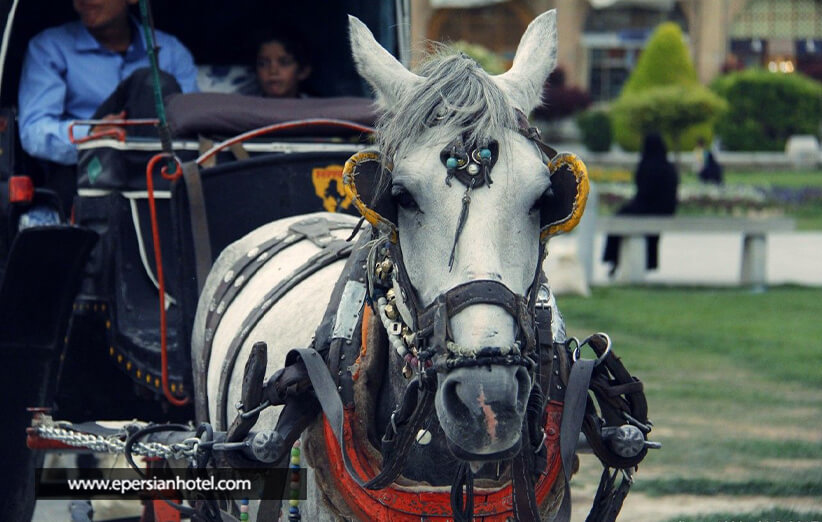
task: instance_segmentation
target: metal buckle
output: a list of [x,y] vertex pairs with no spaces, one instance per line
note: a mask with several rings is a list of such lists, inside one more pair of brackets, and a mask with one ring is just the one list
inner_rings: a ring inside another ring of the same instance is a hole
[[[602,355],[597,358],[595,363],[595,367],[600,365],[611,352],[612,344],[609,336],[601,331],[595,334],[604,337],[607,343],[606,348]],[[576,347],[572,352],[572,361],[575,362],[579,359],[581,354],[580,351],[582,346],[589,344],[594,335],[587,337],[581,344],[575,337],[569,338],[576,343]]]

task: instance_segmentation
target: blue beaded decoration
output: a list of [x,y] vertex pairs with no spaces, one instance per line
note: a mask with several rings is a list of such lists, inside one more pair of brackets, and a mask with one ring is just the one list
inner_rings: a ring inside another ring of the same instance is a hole
[[289,501],[290,508],[288,518],[288,522],[297,522],[301,520],[301,514],[298,506],[299,502],[300,485],[299,482],[300,477],[299,475],[301,467],[300,462],[301,461],[300,440],[296,440],[291,451],[291,456],[289,469],[291,474]]
[[449,169],[453,169],[457,168],[458,164],[457,158],[453,157],[449,157],[446,161],[446,167]]
[[484,148],[480,149],[479,154],[482,159],[491,159],[492,155],[491,150],[488,148]]

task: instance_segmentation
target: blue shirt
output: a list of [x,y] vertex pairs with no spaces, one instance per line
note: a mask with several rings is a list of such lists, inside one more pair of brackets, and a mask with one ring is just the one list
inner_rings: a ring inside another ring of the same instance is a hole
[[[77,163],[77,149],[68,140],[68,127],[71,120],[90,118],[105,99],[109,97],[120,83],[138,69],[150,66],[142,33],[132,20],[132,42],[127,51],[121,55],[104,47],[78,21],[47,29],[30,40],[23,66],[19,92],[19,122],[21,145],[32,156],[68,165]],[[197,71],[190,53],[175,37],[156,30],[159,68],[174,76],[184,92],[196,91]]]

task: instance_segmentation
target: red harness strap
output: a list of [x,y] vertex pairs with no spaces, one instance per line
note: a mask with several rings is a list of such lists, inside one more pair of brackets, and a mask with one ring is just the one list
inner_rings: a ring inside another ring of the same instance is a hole
[[[440,491],[417,491],[395,484],[378,491],[366,490],[350,479],[344,465],[341,450],[328,421],[324,419],[324,432],[325,444],[335,486],[347,501],[349,507],[359,519],[380,522],[418,522],[423,518],[452,518],[450,488],[444,488]],[[546,471],[540,476],[535,485],[537,502],[542,505],[559,474],[561,467],[561,460],[559,456],[559,430],[563,404],[550,400],[546,407],[547,420],[545,426],[546,438],[544,442],[548,454]],[[504,522],[514,515],[512,503],[512,488],[510,483],[498,489],[474,488],[474,516],[489,522]],[[345,409],[344,441],[353,466],[361,476],[372,476],[376,474],[377,464],[368,458],[359,441],[354,440],[353,424],[355,420],[354,409]]]

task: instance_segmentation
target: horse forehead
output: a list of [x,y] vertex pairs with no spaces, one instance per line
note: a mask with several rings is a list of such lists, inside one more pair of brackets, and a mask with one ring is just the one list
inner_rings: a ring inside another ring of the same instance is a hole
[[[537,147],[530,141],[514,131],[506,130],[499,138],[499,159],[493,169],[492,176],[495,183],[498,179],[514,182],[523,190],[538,189],[544,190],[547,185],[547,167]],[[395,162],[393,176],[394,181],[400,181],[410,186],[423,186],[437,180],[442,181],[445,175],[445,167],[440,158],[440,152],[452,142],[454,136],[439,133],[423,141],[417,146],[407,147]],[[443,175],[442,179],[432,174],[440,169]]]

